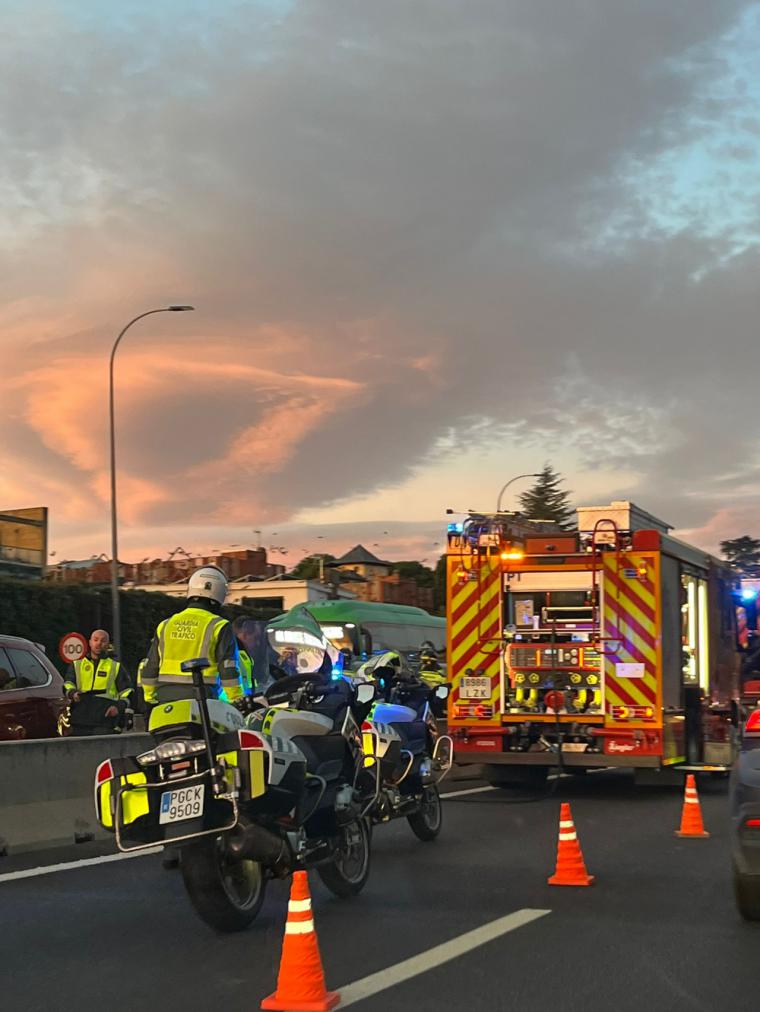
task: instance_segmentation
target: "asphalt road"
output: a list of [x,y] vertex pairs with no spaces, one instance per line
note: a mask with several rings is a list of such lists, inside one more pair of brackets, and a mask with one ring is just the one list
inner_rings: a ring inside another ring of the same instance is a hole
[[[436,844],[419,843],[403,821],[375,831],[372,878],[362,895],[351,901],[336,900],[312,874],[315,917],[329,987],[338,988],[383,969],[390,983],[398,963],[526,907],[551,912],[437,967],[351,1005],[361,1012],[427,1012],[450,1006],[480,1012],[504,1010],[605,1012],[757,1010],[760,927],[741,922],[733,907],[728,856],[726,787],[706,784],[700,795],[710,840],[681,840],[672,835],[680,819],[681,795],[674,790],[635,788],[625,775],[604,773],[560,782],[552,798],[525,804],[497,791],[467,795],[446,801],[444,832]],[[169,1008],[193,1012],[215,1007],[226,1012],[252,1012],[275,985],[287,899],[286,886],[272,885],[260,920],[244,935],[217,936],[195,917],[185,897],[179,873],[165,871],[153,856],[0,883],[0,1007],[12,1010],[60,1010],[128,1012]],[[589,871],[596,876],[595,886],[585,889],[550,888],[545,880],[554,869],[560,800],[570,801]],[[449,792],[473,786],[453,783]]]

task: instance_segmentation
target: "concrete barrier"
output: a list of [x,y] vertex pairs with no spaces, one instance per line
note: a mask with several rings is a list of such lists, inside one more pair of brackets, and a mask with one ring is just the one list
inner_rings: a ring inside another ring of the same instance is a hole
[[[0,743],[0,857],[38,850],[58,848],[92,840],[112,839],[111,835],[101,828],[96,821],[93,800],[93,780],[96,767],[105,757],[135,754],[151,748],[152,738],[146,734],[127,734],[82,738],[62,738]],[[460,767],[455,765],[446,782],[475,779],[482,775],[481,767],[470,765]]]
[[93,797],[94,772],[99,762],[110,756],[119,757],[148,750],[152,740],[147,734],[128,734],[83,738],[63,738],[0,743],[0,855],[12,855],[29,851],[57,848],[95,839],[113,839],[96,821]]

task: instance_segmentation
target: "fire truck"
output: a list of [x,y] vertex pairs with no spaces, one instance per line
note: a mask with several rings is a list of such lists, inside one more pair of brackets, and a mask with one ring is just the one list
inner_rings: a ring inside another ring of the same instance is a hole
[[578,773],[601,767],[631,767],[639,777],[663,779],[668,769],[728,771],[736,749],[740,690],[736,614],[737,579],[725,563],[671,536],[671,527],[626,500],[603,506],[579,507],[577,532],[532,522],[515,513],[470,513],[463,522],[449,524],[447,544],[449,704],[448,721],[459,763],[484,764],[486,779],[494,785],[542,781],[551,769]]

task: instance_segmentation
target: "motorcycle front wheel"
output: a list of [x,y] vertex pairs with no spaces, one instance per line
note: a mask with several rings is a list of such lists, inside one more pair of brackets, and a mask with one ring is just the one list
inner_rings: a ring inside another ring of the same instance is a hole
[[266,882],[260,863],[254,861],[233,859],[227,852],[222,838],[207,837],[182,848],[180,862],[183,881],[192,905],[203,921],[219,932],[229,933],[243,930],[251,924],[258,914],[264,901]]
[[347,898],[360,892],[368,880],[370,869],[370,829],[367,819],[358,819],[341,828],[338,849],[332,862],[327,864],[316,866],[319,876],[330,891],[340,898]]
[[414,834],[421,840],[427,842],[434,840],[439,834],[442,828],[443,816],[442,804],[437,786],[432,785],[424,788],[419,810],[411,815],[407,816],[407,820]]

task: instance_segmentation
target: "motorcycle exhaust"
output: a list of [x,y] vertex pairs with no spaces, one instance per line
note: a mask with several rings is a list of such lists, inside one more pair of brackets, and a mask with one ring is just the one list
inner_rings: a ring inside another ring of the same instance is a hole
[[239,859],[255,860],[272,869],[279,875],[287,874],[291,869],[293,862],[293,855],[287,840],[256,824],[241,819],[237,827],[227,836],[226,845],[231,855]]

